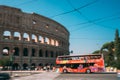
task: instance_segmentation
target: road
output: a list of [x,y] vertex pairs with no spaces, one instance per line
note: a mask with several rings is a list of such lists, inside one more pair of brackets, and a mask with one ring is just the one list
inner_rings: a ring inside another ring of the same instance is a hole
[[117,80],[117,74],[62,74],[58,76],[53,80]]
[[53,79],[61,74],[54,72],[41,72],[43,73],[28,75],[30,76],[17,77],[13,77],[12,80],[55,80]]
[[54,72],[43,72],[43,73],[31,75],[30,76],[18,77],[13,78],[12,80],[29,80],[27,79],[32,80],[117,80],[117,74],[111,74],[113,73],[109,74],[71,74],[73,73],[66,74],[62,74]]

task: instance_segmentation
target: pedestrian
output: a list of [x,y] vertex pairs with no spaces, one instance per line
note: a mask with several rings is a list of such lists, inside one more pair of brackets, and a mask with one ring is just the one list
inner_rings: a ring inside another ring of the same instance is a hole
[[44,66],[43,68],[44,72],[46,70],[46,66]]
[[47,71],[49,71],[50,70],[50,66],[48,64],[47,66]]

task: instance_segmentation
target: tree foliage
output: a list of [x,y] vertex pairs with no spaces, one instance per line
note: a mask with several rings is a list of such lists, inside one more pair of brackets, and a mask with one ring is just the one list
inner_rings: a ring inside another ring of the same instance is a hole
[[[105,55],[105,64],[106,62],[108,66],[118,67],[116,68],[120,69],[120,40],[119,33],[118,29],[116,29],[115,36],[115,40],[112,42],[108,42],[104,44],[103,45],[100,51]],[[103,53],[103,51],[106,51],[106,53]],[[117,57],[117,58],[116,59],[116,57]]]
[[119,63],[120,59],[120,41],[119,32],[117,28],[115,35],[115,39],[114,44],[115,45],[114,50],[115,48],[114,54],[117,58],[116,63],[117,61],[116,65],[119,70],[120,68],[120,61]]
[[103,53],[104,49],[106,51],[106,55],[104,52],[105,62],[107,65],[108,66],[115,66],[114,63],[114,56],[113,52],[114,54],[113,50],[114,46],[114,42],[108,42],[104,44],[103,45],[101,49],[101,53]]
[[0,61],[0,66],[4,66],[3,67],[9,64],[9,59],[7,58],[2,58]]
[[92,53],[93,54],[99,54],[100,52],[100,50],[97,50]]
[[119,34],[118,30],[116,30],[115,39],[115,53],[116,55],[120,55],[120,48],[119,50],[120,46],[120,41]]

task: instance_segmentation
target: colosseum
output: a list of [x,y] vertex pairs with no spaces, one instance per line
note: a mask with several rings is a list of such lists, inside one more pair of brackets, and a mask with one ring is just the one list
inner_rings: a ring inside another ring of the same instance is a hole
[[8,61],[8,64],[6,64],[8,67],[9,68],[11,64],[13,70],[26,69],[30,68],[34,68],[38,66],[44,66],[49,65],[54,66],[55,64],[55,60],[57,56],[65,55],[69,55],[69,32],[64,26],[57,22],[53,20],[38,14],[34,13],[28,13],[24,12],[20,9],[12,7],[1,5],[0,6],[0,58],[5,60]]

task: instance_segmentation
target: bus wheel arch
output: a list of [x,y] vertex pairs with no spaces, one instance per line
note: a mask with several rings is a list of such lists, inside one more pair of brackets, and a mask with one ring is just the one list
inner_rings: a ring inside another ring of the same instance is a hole
[[87,74],[91,73],[91,71],[92,70],[88,69],[86,71]]
[[68,73],[68,70],[67,69],[63,69],[63,73]]

